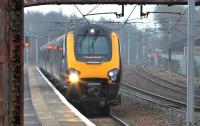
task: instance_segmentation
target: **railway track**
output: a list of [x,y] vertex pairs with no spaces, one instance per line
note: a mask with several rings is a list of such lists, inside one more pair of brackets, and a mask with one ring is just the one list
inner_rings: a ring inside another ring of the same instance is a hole
[[[147,102],[152,104],[154,107],[154,105],[158,105],[163,107],[171,109],[181,113],[187,113],[186,109],[181,109],[182,103],[181,106],[175,105],[175,106],[173,105],[177,103],[173,101],[175,100],[172,101],[175,103],[171,103],[169,100],[169,103],[163,102],[154,98],[150,98],[146,96],[137,92],[139,90],[139,92],[141,91],[142,93],[141,89],[138,89],[126,83],[122,83],[124,82],[121,83],[122,87],[124,87],[124,85],[129,85],[128,88],[124,89],[120,88],[122,89],[120,89],[121,93],[129,94],[127,95],[133,96]],[[195,113],[194,116],[197,119],[199,119],[200,117],[199,113]],[[199,110],[199,108],[196,108],[194,109]],[[199,122],[195,122],[196,124]],[[135,90],[132,89],[137,89]],[[131,90],[133,91],[130,91]]]
[[[121,87],[120,91],[130,95],[138,97],[142,99],[150,102],[153,103],[169,108],[173,108],[180,109],[184,108],[185,109],[187,105],[186,104],[186,103],[166,97],[159,95],[158,94],[143,90],[132,85],[124,82],[121,83],[122,89]],[[194,109],[198,111],[200,110],[200,107],[198,106],[194,106]]]
[[[143,78],[156,84],[164,87],[168,89],[173,90],[177,92],[181,93],[185,95],[187,94],[186,89],[177,84],[172,83],[166,80],[164,80],[154,75],[149,72],[146,72],[148,71],[144,68],[149,64],[140,64],[134,67],[134,71],[140,76]],[[200,99],[200,95],[195,93],[194,97],[198,99]]]
[[119,118],[112,112],[110,112],[110,114],[111,118],[115,120],[118,124],[118,125],[123,126],[130,126],[124,122],[124,121]]
[[[173,82],[172,81],[161,78],[153,74],[148,70],[147,69],[146,67],[150,64],[147,64],[143,66],[144,71],[150,75],[151,76],[155,78],[158,78],[156,79],[167,83],[171,85],[168,86],[173,86],[174,87],[178,90],[184,92],[188,91],[187,90],[187,86],[186,86]],[[198,89],[194,89],[194,91],[195,95],[199,97],[200,95],[200,91]]]
[[113,112],[109,112],[111,113],[107,116],[104,116],[100,117],[102,116],[98,117],[90,118],[91,121],[95,124],[97,125],[95,126],[103,126],[101,125],[106,126],[128,126],[128,124],[127,124],[122,120],[116,116]]
[[[171,96],[171,99],[176,99],[176,100],[181,102],[186,103],[186,99],[187,95],[186,91],[185,91],[178,89],[169,83],[166,82],[168,81],[161,81],[163,80],[158,78],[154,76],[153,76],[144,70],[144,66],[147,66],[143,64],[140,64],[136,66],[135,65],[134,70],[139,77],[144,79],[148,81],[148,85],[153,85],[151,86],[157,89],[161,89],[156,91],[160,92],[159,93],[170,98]],[[196,94],[195,95],[195,105],[198,106],[200,102],[200,95]],[[154,88],[153,90],[155,90]],[[155,94],[155,91],[154,92]]]

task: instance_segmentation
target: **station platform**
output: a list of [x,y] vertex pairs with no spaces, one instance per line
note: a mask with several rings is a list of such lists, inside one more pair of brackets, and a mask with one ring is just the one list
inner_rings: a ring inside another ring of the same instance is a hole
[[[94,126],[96,125],[92,123],[67,101],[53,85],[48,80],[41,72],[37,67],[27,67],[27,76],[28,82],[25,78],[25,83],[27,82],[29,83],[30,93],[30,98],[26,97],[28,96],[25,92],[25,96],[26,95],[24,107],[26,109],[24,110],[25,124],[27,126],[41,126],[39,125],[46,126]],[[30,118],[26,117],[29,115],[32,114]],[[31,100],[32,105],[31,107],[30,102]],[[25,102],[29,100],[29,103]],[[30,120],[32,120],[31,122],[30,124]]]

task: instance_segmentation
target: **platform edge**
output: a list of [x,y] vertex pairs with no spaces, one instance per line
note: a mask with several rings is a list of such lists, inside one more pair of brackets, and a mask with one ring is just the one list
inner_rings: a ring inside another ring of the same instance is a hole
[[83,115],[72,105],[68,102],[65,98],[53,85],[43,74],[37,66],[36,68],[41,75],[52,89],[62,102],[64,104],[71,109],[71,111],[75,113],[75,115],[79,118],[88,126],[97,126],[93,123]]

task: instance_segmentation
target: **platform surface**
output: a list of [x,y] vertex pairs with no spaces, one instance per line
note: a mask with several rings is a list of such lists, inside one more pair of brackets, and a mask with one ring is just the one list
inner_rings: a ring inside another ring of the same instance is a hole
[[28,73],[28,69],[25,65],[24,70],[24,126],[41,126],[41,124],[37,117],[37,115],[33,107],[30,93],[29,82]]
[[71,104],[68,106],[69,103],[64,98],[55,88],[50,85],[48,81],[44,77],[37,67],[29,67],[28,70],[28,74],[30,90],[32,104],[34,109],[37,116],[36,120],[37,122],[37,117],[41,124],[38,123],[38,126],[42,125],[47,126],[87,126],[85,125],[93,126],[94,124],[92,123],[81,114],[78,112],[77,114],[77,111]]

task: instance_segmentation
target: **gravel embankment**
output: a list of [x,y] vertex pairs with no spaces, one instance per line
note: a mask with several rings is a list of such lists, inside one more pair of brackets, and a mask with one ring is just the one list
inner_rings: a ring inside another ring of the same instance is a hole
[[[145,101],[135,97],[129,96],[125,94],[124,94],[122,98],[122,104],[119,106],[113,107],[111,110],[121,119],[131,126],[184,126],[186,125],[185,116],[186,118],[186,113],[182,111],[176,110],[174,109],[164,108],[158,105]],[[200,124],[200,119],[199,117],[195,117],[195,126],[199,126]]]

